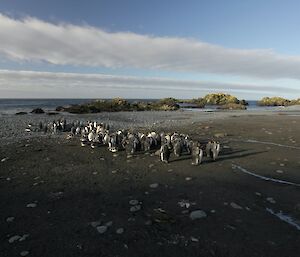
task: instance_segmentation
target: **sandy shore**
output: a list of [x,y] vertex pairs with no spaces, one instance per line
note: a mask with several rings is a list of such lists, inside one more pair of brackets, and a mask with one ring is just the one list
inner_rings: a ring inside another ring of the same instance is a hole
[[[21,251],[28,251],[28,256],[249,256],[298,256],[300,251],[300,111],[296,108],[261,112],[238,111],[230,112],[195,112],[191,111],[126,113],[105,113],[93,115],[66,115],[67,120],[97,120],[109,123],[115,128],[157,129],[171,132],[175,130],[190,134],[191,138],[203,141],[217,136],[222,145],[221,157],[215,162],[205,159],[201,166],[191,166],[189,156],[176,157],[172,156],[169,164],[162,164],[154,154],[140,154],[128,159],[122,151],[114,155],[104,148],[81,148],[77,138],[66,140],[64,135],[53,136],[40,133],[27,133],[23,130],[29,122],[34,123],[40,120],[54,120],[60,116],[33,115],[0,117],[0,135],[2,143],[0,150],[0,242],[1,256],[20,256]],[[203,218],[191,220],[195,210],[202,211]],[[131,200],[137,200],[136,212],[129,211],[133,207]]]

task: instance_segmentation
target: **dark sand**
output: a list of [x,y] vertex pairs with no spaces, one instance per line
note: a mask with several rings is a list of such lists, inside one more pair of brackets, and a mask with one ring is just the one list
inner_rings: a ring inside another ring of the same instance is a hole
[[[203,165],[193,167],[188,156],[183,156],[178,159],[172,155],[170,164],[161,163],[156,155],[139,154],[127,160],[124,151],[114,156],[105,147],[92,150],[90,147],[80,147],[79,139],[65,140],[65,135],[61,137],[52,137],[38,136],[3,145],[0,149],[0,158],[9,157],[0,164],[0,256],[20,256],[21,251],[29,251],[28,256],[44,257],[63,256],[173,256],[284,256],[295,257],[300,255],[300,230],[269,213],[265,208],[270,208],[277,213],[281,211],[296,220],[300,221],[300,187],[267,181],[243,173],[238,169],[233,169],[233,164],[260,175],[300,184],[300,117],[281,113],[274,113],[270,115],[238,115],[219,120],[194,121],[187,126],[181,123],[176,127],[177,122],[171,129],[190,134],[193,139],[207,140],[218,133],[223,147],[220,157],[215,163],[205,158]],[[94,221],[114,222],[103,235],[99,233],[89,224]],[[189,213],[194,210],[203,210],[208,216],[197,220],[190,220]],[[130,212],[130,199],[140,200],[142,209],[134,213]],[[12,236],[30,234],[24,241],[7,242]],[[188,200],[191,204],[189,208],[182,208],[177,203],[182,200]],[[250,139],[258,141],[275,143],[281,146],[256,142],[245,142]],[[26,208],[28,203],[37,203],[36,208]],[[116,234],[117,228],[124,228],[124,234]],[[149,188],[152,183],[158,183],[158,188]],[[241,209],[232,208],[231,203],[237,204]],[[5,221],[9,217],[15,217],[12,222]],[[165,213],[154,210],[158,208],[164,209]]]

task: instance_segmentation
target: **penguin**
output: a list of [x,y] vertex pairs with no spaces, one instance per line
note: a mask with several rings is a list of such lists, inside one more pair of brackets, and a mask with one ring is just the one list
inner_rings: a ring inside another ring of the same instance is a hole
[[168,163],[169,161],[170,155],[170,151],[168,145],[169,144],[165,144],[161,146],[160,151],[160,158],[162,162]]
[[178,139],[174,142],[173,147],[174,155],[178,157],[180,157],[182,152],[182,145],[180,140]]
[[220,150],[220,143],[215,141],[212,141],[212,140],[208,142],[206,146],[206,155],[209,157],[214,161],[216,160],[219,154]]
[[201,146],[199,142],[195,143],[193,143],[191,148],[192,150],[191,149],[192,161],[192,165],[197,165],[201,164],[203,156],[203,150],[200,148]]

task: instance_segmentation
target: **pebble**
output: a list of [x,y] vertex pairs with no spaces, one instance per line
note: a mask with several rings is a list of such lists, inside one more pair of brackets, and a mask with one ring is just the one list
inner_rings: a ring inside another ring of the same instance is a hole
[[280,166],[283,167],[286,165],[284,163],[280,163]]
[[281,170],[276,170],[277,173],[282,174],[284,172]]
[[216,213],[216,211],[214,210],[209,211],[212,213]]
[[149,167],[150,168],[154,167],[154,164],[150,164]]
[[136,205],[140,202],[138,200],[132,199],[134,200],[130,200],[129,203],[131,205]]
[[29,253],[29,251],[23,251],[19,254],[22,256],[27,256]]
[[194,242],[199,242],[199,239],[195,238],[196,237],[191,237],[191,241]]
[[185,180],[188,181],[189,181],[193,179],[190,177],[186,177]]
[[117,170],[115,170],[111,171],[112,174],[116,174],[117,172]]
[[231,202],[230,205],[232,208],[237,209],[242,209],[244,208],[239,205],[233,202]]
[[200,210],[194,210],[196,211],[192,211],[190,214],[190,218],[193,220],[199,219],[207,217],[207,215],[204,211]]
[[272,197],[269,197],[265,199],[267,200],[267,201],[273,204],[277,203],[276,202]]
[[98,233],[102,234],[106,232],[107,230],[107,226],[97,226],[97,229]]
[[38,205],[35,203],[30,203],[25,206],[28,208],[34,208]]
[[156,188],[160,185],[157,183],[152,183],[154,184],[150,184],[149,187],[152,188]]
[[1,162],[4,162],[8,160],[10,158],[6,157],[2,159],[1,158]]
[[13,222],[15,218],[16,217],[8,217],[6,220],[6,222]]
[[113,225],[113,221],[109,221],[105,223],[105,226],[109,227]]
[[101,225],[101,221],[95,221],[90,223],[92,227],[96,228],[97,227]]
[[20,243],[21,241],[25,241],[28,236],[29,238],[29,234],[25,234],[19,239]]
[[16,235],[11,237],[10,237],[8,241],[10,243],[12,243],[19,240],[21,237],[22,236]]
[[258,196],[261,196],[261,193],[257,192],[254,193]]
[[141,205],[134,205],[136,206],[132,206],[130,209],[130,212],[136,212],[140,210],[141,210]]
[[118,228],[116,231],[117,234],[123,234],[124,232],[124,228]]
[[91,174],[96,175],[98,174],[98,172],[94,172]]

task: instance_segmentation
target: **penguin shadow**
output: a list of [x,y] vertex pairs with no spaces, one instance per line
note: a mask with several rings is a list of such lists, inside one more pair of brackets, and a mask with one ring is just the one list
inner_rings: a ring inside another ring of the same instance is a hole
[[267,152],[268,151],[252,151],[248,149],[238,149],[234,150],[228,149],[223,149],[220,153],[217,160],[215,161],[228,160],[233,159],[246,157],[249,156],[256,155]]

